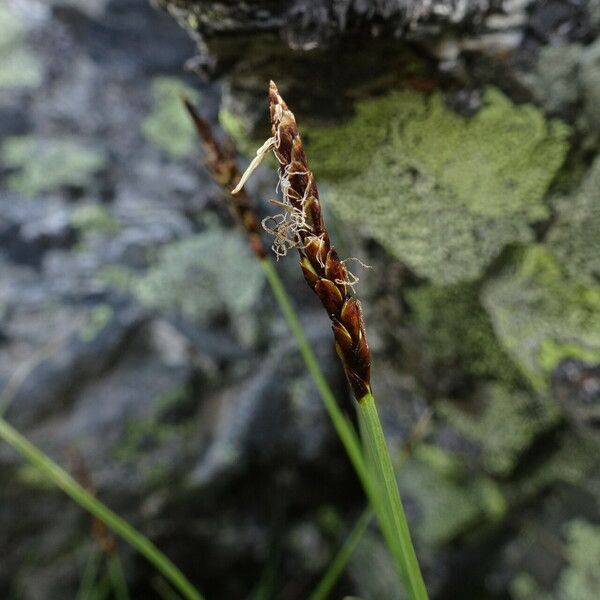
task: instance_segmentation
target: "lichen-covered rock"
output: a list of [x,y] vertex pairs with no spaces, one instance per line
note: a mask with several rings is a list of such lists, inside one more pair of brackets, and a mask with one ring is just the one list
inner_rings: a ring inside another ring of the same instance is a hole
[[143,132],[147,139],[163,148],[176,157],[183,157],[192,153],[196,146],[196,134],[182,103],[182,96],[187,96],[194,102],[197,98],[197,94],[193,88],[183,83],[179,78],[162,76],[155,78],[152,83],[152,95],[154,102],[154,107],[152,112],[143,123]]
[[380,99],[359,103],[355,118],[343,126],[307,130],[307,149],[317,175],[332,182],[328,197],[336,213],[345,220],[364,224],[368,232],[396,257],[404,261],[418,274],[442,285],[476,279],[508,243],[532,240],[531,224],[549,217],[544,197],[552,178],[562,163],[567,149],[567,127],[557,122],[547,120],[532,106],[515,106],[498,91],[491,89],[486,92],[481,110],[470,119],[459,117],[446,107],[440,94],[428,97],[412,92],[394,93]]
[[535,498],[538,493],[561,484],[572,485],[575,489],[582,488],[583,484],[597,473],[600,466],[596,445],[586,440],[579,439],[568,431],[561,431],[551,438],[552,442],[528,457],[527,464],[521,473],[505,486],[508,497],[514,502]]
[[577,192],[568,197],[562,198],[556,204],[557,216],[547,237],[548,245],[558,260],[562,268],[571,279],[580,281],[589,285],[600,282],[600,157],[594,163]]
[[42,82],[43,72],[39,57],[29,48],[24,43],[26,28],[24,21],[16,13],[11,11],[9,6],[3,4],[0,8],[0,90],[4,88],[24,87],[25,88],[38,86]]
[[[600,593],[600,580],[597,569],[597,558],[600,552],[600,528],[594,520],[596,514],[586,506],[590,498],[581,498],[581,505],[577,506],[578,499],[574,490],[552,495],[553,509],[546,503],[544,513],[536,519],[536,524],[525,528],[514,542],[510,543],[505,551],[505,559],[522,569],[509,584],[510,596],[513,600],[594,600]],[[576,504],[575,509],[563,507],[566,500]],[[578,509],[588,516],[576,516]],[[561,509],[566,513],[567,519],[556,509]],[[561,552],[555,551],[561,547]]]
[[76,229],[85,235],[94,232],[109,233],[113,233],[119,230],[119,224],[116,220],[105,207],[99,204],[86,204],[78,207],[72,212],[72,224]]
[[106,156],[100,151],[91,148],[73,139],[61,139],[39,138],[32,136],[7,138],[1,146],[0,157],[5,164],[17,171],[7,177],[7,184],[12,190],[27,196],[31,196],[58,189],[62,187],[85,188],[95,174],[106,166]]
[[582,52],[582,46],[577,44],[562,46],[549,45],[542,48],[537,63],[535,72],[527,75],[524,79],[531,86],[534,96],[547,111],[567,114],[575,108],[580,95],[578,74],[579,64]]
[[243,238],[237,231],[214,229],[166,246],[160,250],[156,264],[138,283],[136,293],[145,304],[179,314],[194,321],[206,322],[218,316],[240,317],[255,304],[262,290],[264,274],[255,258],[251,255]]
[[565,413],[577,429],[584,435],[600,444],[600,365],[586,363],[582,361],[573,359],[566,359],[557,366],[552,373],[552,391],[563,407]]
[[600,596],[600,575],[597,568],[597,558],[600,554],[600,526],[578,519],[568,523],[566,527],[566,537],[567,543],[566,558],[568,562],[568,566],[560,576],[558,587],[559,597],[563,600],[593,600]]
[[437,365],[456,372],[460,368],[463,372],[475,377],[502,381],[511,386],[522,384],[523,378],[516,364],[500,343],[494,332],[491,320],[479,300],[479,285],[470,283],[447,286],[424,285],[406,291],[407,300],[413,312],[413,318],[425,338],[426,351],[432,354]]
[[467,470],[462,462],[438,446],[422,445],[415,450],[414,456],[404,462],[396,475],[410,514],[412,508],[417,514],[411,525],[411,530],[418,541],[431,549],[447,544],[483,522],[492,522],[502,517],[506,509],[506,503],[500,490],[492,480],[483,476],[475,476]]
[[522,80],[530,90],[536,101],[548,111],[565,117],[574,122],[582,139],[581,144],[590,147],[597,146],[600,134],[600,113],[598,107],[600,103],[600,41],[595,41],[589,45],[577,44],[548,45],[542,48],[534,71],[522,75]]
[[491,317],[497,336],[534,386],[541,389],[548,385],[548,374],[564,358],[578,358],[596,362],[600,360],[600,286],[581,283],[567,278],[565,273],[551,253],[542,245],[533,245],[518,253],[515,261],[484,286],[482,300]]
[[522,391],[508,390],[498,385],[488,385],[481,388],[470,403],[471,411],[461,410],[459,404],[448,402],[441,402],[436,405],[440,415],[466,438],[477,445],[480,451],[481,465],[487,470],[496,475],[506,476],[515,468],[519,459],[532,444],[536,437],[557,423],[560,416],[559,404],[550,399],[543,399]]

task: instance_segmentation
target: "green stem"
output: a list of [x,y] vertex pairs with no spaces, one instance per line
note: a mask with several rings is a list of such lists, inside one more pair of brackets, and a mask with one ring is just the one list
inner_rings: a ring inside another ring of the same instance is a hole
[[373,511],[371,507],[367,507],[360,516],[356,522],[351,532],[339,550],[315,589],[307,600],[326,600],[353,553],[361,540],[364,533],[373,516]]
[[161,577],[152,583],[152,586],[162,600],[181,600],[181,598],[169,585],[164,578]]
[[96,498],[80,485],[67,473],[11,426],[8,422],[0,417],[0,437],[34,465],[50,480],[67,494],[83,508],[102,521],[111,529],[139,552],[165,576],[183,595],[188,600],[204,600],[201,595],[186,578],[182,573],[154,544]]
[[88,599],[92,596],[93,590],[102,560],[102,555],[95,546],[95,543],[90,550],[90,555],[86,563],[80,585],[75,600],[84,600]]
[[369,498],[370,494],[370,482],[359,439],[353,427],[346,416],[341,411],[319,365],[316,357],[305,335],[291,301],[271,260],[263,257],[260,262],[280,308],[298,344],[301,354],[312,377],[335,429]]
[[359,419],[363,436],[363,442],[369,462],[367,466],[360,441],[352,425],[339,408],[331,390],[324,377],[314,353],[304,333],[293,306],[280,278],[271,261],[265,258],[260,261],[276,299],[297,342],[303,358],[312,376],[336,431],[345,448],[364,489],[371,505],[378,516],[380,527],[408,590],[411,600],[424,600],[428,597],[413,547],[400,499],[394,472],[381,427],[372,395],[368,395],[359,402]]
[[402,504],[392,463],[373,396],[369,393],[359,401],[359,420],[363,442],[376,491],[377,503],[375,508],[378,515],[383,533],[400,569],[400,573],[405,584],[407,592],[411,600],[427,600],[428,596],[414,549]]
[[129,596],[127,584],[118,552],[117,552],[108,557],[108,566],[109,574],[114,592],[115,600],[129,600]]

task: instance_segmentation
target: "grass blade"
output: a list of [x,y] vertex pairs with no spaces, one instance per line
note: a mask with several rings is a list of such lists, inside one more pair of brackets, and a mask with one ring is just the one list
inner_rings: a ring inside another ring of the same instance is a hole
[[39,469],[45,476],[83,508],[102,521],[115,533],[121,537],[141,554],[178,589],[187,600],[204,600],[201,595],[179,570],[152,542],[92,495],[74,480],[70,475],[32,444],[6,421],[0,417],[0,438],[7,443]]
[[377,500],[376,508],[384,536],[400,570],[401,575],[411,600],[427,600],[428,596],[414,549],[399,493],[393,466],[383,432],[373,396],[370,392],[359,401],[359,421],[368,463],[374,483]]
[[313,379],[334,427],[368,496],[369,478],[364,459],[361,444],[356,431],[346,415],[340,409],[319,365],[316,357],[305,335],[292,303],[272,262],[264,257],[260,262],[265,272],[270,286],[289,327],[297,342],[303,359]]
[[152,584],[152,588],[155,590],[159,597],[163,600],[181,600],[181,597],[175,592],[164,578],[158,577]]
[[92,546],[88,559],[87,559],[75,600],[86,600],[92,597],[93,591],[103,557],[102,553],[98,551],[96,547]]
[[126,581],[123,570],[121,561],[118,552],[116,552],[110,556],[108,560],[108,570],[115,597],[115,600],[129,600],[129,595]]
[[325,572],[317,586],[307,600],[326,600],[331,592],[341,574],[342,574],[349,560],[359,543],[373,516],[373,510],[369,507],[365,509],[356,522],[350,534],[344,542]]

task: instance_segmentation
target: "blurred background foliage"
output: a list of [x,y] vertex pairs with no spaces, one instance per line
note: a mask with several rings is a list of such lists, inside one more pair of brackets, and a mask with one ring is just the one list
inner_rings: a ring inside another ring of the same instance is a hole
[[[182,92],[193,99],[221,137],[224,130],[237,142],[242,165],[267,135],[265,87],[273,77],[297,114],[336,244],[342,255],[361,258],[371,269],[355,265],[374,358],[374,386],[391,446],[399,457],[425,415],[432,414],[420,438],[398,467],[399,483],[432,598],[487,600],[590,600],[600,597],[600,163],[600,5],[599,1],[449,2],[352,2],[212,3],[201,0],[160,0],[161,11],[144,0],[1,0],[0,16],[0,412],[57,461],[73,470],[67,452],[75,451],[99,497],[151,537],[210,599],[306,599],[364,508],[362,494],[256,262],[223,206],[221,192],[202,166],[194,131],[181,105]],[[75,598],[86,571],[86,558],[98,552],[87,518],[3,445],[0,458],[0,597],[15,599]],[[403,597],[377,528],[368,528],[331,597],[395,600]],[[328,322],[291,257],[276,265],[296,301],[303,324],[342,406],[353,407],[333,350]],[[165,597],[163,581],[136,554],[118,544],[126,581],[133,598]],[[265,164],[248,186],[259,214],[266,217],[276,181],[272,165]],[[91,589],[102,592],[102,571]]]

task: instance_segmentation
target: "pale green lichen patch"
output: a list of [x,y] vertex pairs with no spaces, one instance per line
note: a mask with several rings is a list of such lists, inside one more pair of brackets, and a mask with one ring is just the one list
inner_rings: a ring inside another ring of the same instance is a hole
[[542,48],[534,72],[523,75],[522,80],[530,90],[537,102],[549,112],[562,113],[571,116],[580,134],[578,141],[580,145],[590,147],[597,146],[600,135],[600,41],[597,40],[588,45],[577,44],[547,45]]
[[256,153],[256,149],[262,145],[262,142],[253,138],[248,131],[240,117],[225,109],[221,109],[218,116],[220,125],[227,134],[235,143],[237,150],[248,157],[254,157]]
[[526,75],[523,80],[530,86],[535,98],[550,112],[560,112],[573,107],[577,104],[580,92],[579,77],[579,64],[581,59],[583,48],[580,44],[557,46],[549,44],[541,48],[535,72]]
[[7,177],[7,184],[12,190],[25,195],[34,195],[58,189],[62,187],[84,187],[90,182],[91,178],[105,166],[106,158],[103,153],[92,149],[74,140],[37,138],[32,136],[10,137],[3,144],[0,153],[0,159],[8,166],[18,170]]
[[480,302],[478,285],[470,283],[448,286],[437,286],[427,285],[406,291],[407,300],[412,309],[414,319],[424,334],[428,350],[438,362],[455,370],[458,364],[463,371],[478,378],[497,379],[511,385],[520,385],[524,380],[518,368],[496,338],[491,321]]
[[316,173],[331,182],[329,198],[335,211],[343,218],[367,225],[369,233],[390,252],[405,262],[419,274],[441,285],[476,279],[507,244],[532,240],[530,224],[548,217],[549,211],[544,196],[567,151],[567,127],[558,122],[545,120],[542,114],[531,106],[516,106],[497,91],[488,89],[480,112],[470,119],[464,119],[446,108],[440,95],[429,97],[411,92],[396,93],[358,105],[356,117],[347,125],[309,130],[306,136],[309,156]]
[[563,554],[566,563],[559,576],[552,593],[542,590],[535,578],[530,573],[520,573],[511,583],[510,589],[512,600],[595,600],[600,597],[600,574],[598,570],[598,557],[600,557],[600,527],[582,519],[576,519],[569,522],[565,527],[566,545]]
[[22,21],[5,6],[0,4],[0,88],[25,87],[35,87],[41,83],[43,75],[42,65],[36,54],[25,45],[25,27]]
[[173,415],[184,405],[188,403],[191,391],[185,386],[176,386],[163,397],[152,399],[149,416],[129,421],[126,425],[121,442],[112,449],[111,454],[117,460],[126,464],[135,465],[136,471],[143,477],[145,484],[152,488],[163,484],[169,479],[173,484],[173,464],[169,448],[174,448],[179,456],[188,446],[196,427],[193,419],[174,419]]
[[578,519],[570,522],[566,528],[567,547],[566,556],[569,565],[561,574],[558,587],[561,600],[595,600],[600,597],[600,572],[598,568],[598,561],[600,557],[600,526]]
[[567,279],[559,264],[550,252],[540,244],[523,249],[516,258],[514,263],[507,267],[495,278],[485,284],[482,299],[491,317],[497,337],[535,387],[544,388],[548,382],[547,374],[562,359],[568,356],[590,360],[600,360],[600,286],[588,285]]
[[580,188],[573,197],[564,198],[557,202],[557,218],[548,235],[548,244],[569,277],[588,283],[600,283],[600,157],[595,162]]
[[80,339],[85,342],[89,342],[94,339],[97,335],[107,324],[114,314],[113,308],[109,305],[105,304],[100,304],[92,309],[85,324],[80,332]]
[[554,484],[561,483],[572,485],[579,485],[592,474],[598,471],[600,464],[598,458],[597,445],[584,439],[580,439],[567,432],[556,436],[553,444],[545,449],[544,455],[536,460],[530,459],[525,469],[516,480],[509,483],[506,487],[506,492],[511,501],[518,502],[532,498],[541,491]]
[[251,255],[244,241],[237,232],[231,232],[215,229],[169,245],[159,252],[157,262],[135,286],[135,292],[145,304],[179,313],[192,320],[206,321],[223,314],[240,316],[253,307],[261,292],[264,278],[263,272],[255,258]]
[[334,181],[345,178],[352,178],[358,175],[371,161],[378,148],[386,143],[390,129],[405,125],[411,118],[418,118],[426,113],[426,97],[415,93],[392,93],[373,100],[358,102],[355,108],[355,118],[340,125],[328,126],[316,125],[302,130],[303,139],[306,144],[310,167],[315,171],[317,178],[323,178]]
[[508,475],[515,467],[520,457],[531,445],[535,438],[557,422],[560,417],[560,410],[557,404],[549,399],[545,399],[520,391],[510,391],[497,384],[484,385],[479,391],[471,404],[477,408],[472,412],[463,411],[456,403],[446,401],[435,404],[439,414],[452,426],[480,448],[480,456],[483,468],[496,475]]
[[87,204],[77,207],[72,214],[72,223],[75,228],[84,234],[96,232],[105,233],[114,233],[119,230],[119,223],[111,215],[105,206],[96,203],[94,204]]
[[192,123],[182,103],[182,96],[186,96],[195,102],[198,98],[197,92],[192,88],[179,79],[172,77],[156,77],[152,83],[153,110],[142,125],[142,130],[146,138],[164,149],[175,157],[181,157],[191,154],[196,146],[196,133]]
[[117,290],[124,292],[128,292],[132,290],[136,282],[136,278],[135,271],[130,268],[120,265],[108,265],[99,269],[98,276],[101,281]]
[[466,533],[476,525],[497,520],[505,513],[506,505],[500,490],[490,478],[476,477],[463,471],[460,463],[454,460],[450,454],[438,447],[421,445],[415,451],[414,456],[404,462],[398,472],[399,485],[405,497],[414,501],[419,508],[420,513],[416,522],[410,525],[420,543],[430,546],[438,546],[449,542],[458,536]]

